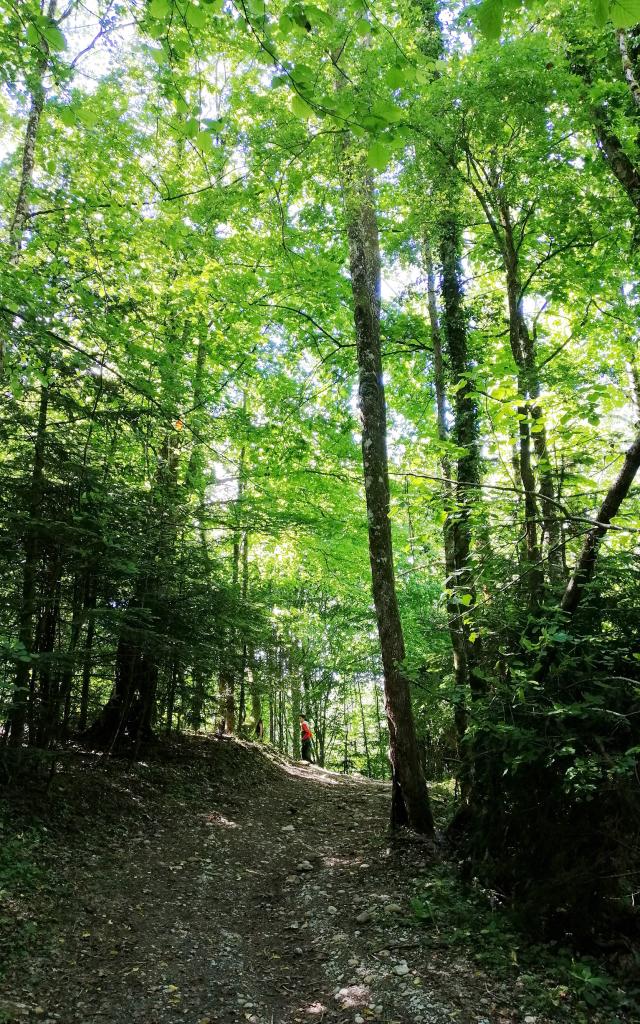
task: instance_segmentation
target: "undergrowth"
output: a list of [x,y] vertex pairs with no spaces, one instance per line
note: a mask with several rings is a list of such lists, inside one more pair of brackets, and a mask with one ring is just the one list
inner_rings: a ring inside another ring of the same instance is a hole
[[[416,925],[429,932],[431,941],[440,948],[455,948],[476,963],[478,967],[502,982],[517,987],[532,1010],[577,1024],[598,1020],[605,1024],[619,1024],[623,1018],[619,1014],[640,1014],[640,950],[628,950],[613,960],[580,954],[570,947],[569,941],[537,942],[527,934],[526,922],[496,894],[483,888],[476,879],[466,883],[454,864],[445,861],[430,868],[427,877],[420,882],[411,906]],[[433,785],[434,805],[440,826],[444,826],[452,812],[453,784],[445,782]]]

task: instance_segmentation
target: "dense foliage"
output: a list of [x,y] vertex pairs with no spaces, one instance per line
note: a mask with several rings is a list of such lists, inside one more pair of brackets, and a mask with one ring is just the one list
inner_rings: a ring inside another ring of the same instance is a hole
[[2,160],[0,164],[2,385],[0,523],[2,696],[5,744],[49,747],[78,734],[105,748],[141,744],[160,732],[218,726],[252,733],[260,717],[273,744],[299,755],[299,710],[311,717],[321,764],[388,775],[380,654],[370,593],[352,292],[354,196],[367,194],[382,258],[382,335],[395,570],[419,746],[428,776],[457,775],[462,804],[451,830],[488,881],[573,930],[632,915],[638,876],[637,848],[640,659],[638,591],[640,362],[638,343],[638,215],[640,211],[640,39],[635,2],[526,5],[435,5],[428,0],[350,0],[342,5],[232,0],[2,0],[0,30]]

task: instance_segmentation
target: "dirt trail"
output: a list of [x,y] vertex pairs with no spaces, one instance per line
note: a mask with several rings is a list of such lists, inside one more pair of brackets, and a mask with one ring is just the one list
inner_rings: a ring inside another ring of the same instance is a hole
[[199,799],[168,796],[149,807],[138,794],[140,812],[105,829],[92,826],[91,807],[67,850],[59,852],[55,867],[67,894],[45,944],[9,970],[3,1020],[72,1024],[233,1024],[290,1024],[313,1021],[394,1024],[503,1023],[525,1019],[497,1008],[481,976],[460,958],[426,947],[409,910],[409,899],[429,871],[430,851],[418,842],[392,849],[386,833],[388,786],[287,763],[275,765],[239,744],[207,741],[209,752],[218,746]]

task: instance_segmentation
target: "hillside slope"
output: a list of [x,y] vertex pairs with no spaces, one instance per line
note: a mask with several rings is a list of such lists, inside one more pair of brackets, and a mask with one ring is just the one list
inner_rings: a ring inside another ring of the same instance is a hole
[[4,950],[7,955],[0,1020],[74,1024],[228,1024],[292,1024],[300,1022],[427,1024],[506,1024],[580,1018],[561,1006],[550,1016],[531,1005],[531,990],[519,975],[515,953],[510,972],[490,974],[470,956],[469,945],[452,944],[446,928],[412,901],[437,882],[433,848],[408,837],[391,843],[386,833],[388,785],[339,775],[274,758],[252,744],[207,738],[163,749],[162,760],[133,765],[78,754],[69,756],[59,774],[32,795],[28,807],[12,803],[6,812],[14,823],[34,814],[40,823],[31,835],[35,870],[26,871],[5,901]]

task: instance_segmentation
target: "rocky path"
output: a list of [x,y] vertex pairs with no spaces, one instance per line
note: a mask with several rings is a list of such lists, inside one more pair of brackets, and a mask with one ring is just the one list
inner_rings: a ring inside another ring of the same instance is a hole
[[148,805],[139,793],[121,794],[130,802],[127,817],[96,829],[75,814],[68,845],[59,847],[54,867],[64,896],[47,929],[47,940],[13,965],[7,975],[2,1020],[71,1024],[292,1024],[302,1022],[413,1024],[509,1024],[528,1020],[522,1012],[505,1009],[484,978],[461,957],[427,944],[408,903],[428,878],[433,853],[417,841],[391,848],[386,832],[388,786],[289,763],[274,764],[238,744],[227,744],[223,765],[216,757],[204,771],[199,799],[168,796]]

